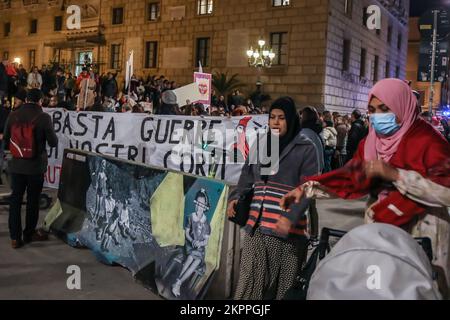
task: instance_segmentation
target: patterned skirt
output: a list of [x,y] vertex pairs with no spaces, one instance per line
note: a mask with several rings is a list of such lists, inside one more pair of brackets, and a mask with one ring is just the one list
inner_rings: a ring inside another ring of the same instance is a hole
[[307,239],[285,240],[263,234],[257,229],[254,235],[245,234],[241,261],[239,278],[234,300],[281,300],[287,291],[293,285],[299,270],[306,259],[307,251]]

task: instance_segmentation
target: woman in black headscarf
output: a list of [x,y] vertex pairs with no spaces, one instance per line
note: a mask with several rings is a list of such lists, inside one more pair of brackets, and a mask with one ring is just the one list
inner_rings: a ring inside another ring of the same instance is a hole
[[[247,223],[244,229],[246,233],[243,248],[239,280],[235,295],[235,299],[251,300],[274,299],[282,299],[287,291],[293,284],[298,271],[306,257],[308,239],[307,220],[305,212],[309,204],[307,199],[299,204],[289,213],[282,211],[278,204],[280,199],[307,176],[318,174],[320,170],[316,151],[312,141],[300,133],[300,124],[294,101],[287,96],[274,101],[270,110],[269,125],[270,129],[265,149],[271,158],[271,165],[262,165],[258,160],[256,164],[250,164],[248,160],[243,168],[237,188],[229,196],[228,215],[231,217],[235,215],[235,207],[239,198],[253,190],[254,194]],[[276,148],[274,143],[279,140],[279,152],[275,154]]]

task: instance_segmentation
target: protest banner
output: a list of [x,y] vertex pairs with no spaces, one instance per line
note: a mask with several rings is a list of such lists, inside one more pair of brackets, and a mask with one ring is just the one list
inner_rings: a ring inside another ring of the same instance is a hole
[[77,149],[101,154],[145,164],[164,169],[168,169],[191,174],[201,177],[210,177],[233,185],[237,183],[244,163],[248,155],[249,147],[252,143],[252,133],[263,133],[267,131],[268,115],[261,115],[229,118],[219,117],[159,116],[144,114],[128,113],[73,112],[62,109],[44,109],[52,118],[55,131],[59,140],[57,148],[48,149],[49,162],[45,180],[46,187],[58,188],[64,149]]

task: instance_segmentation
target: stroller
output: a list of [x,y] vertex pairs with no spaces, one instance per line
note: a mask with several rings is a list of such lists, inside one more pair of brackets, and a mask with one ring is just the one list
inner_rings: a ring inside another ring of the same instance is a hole
[[[11,157],[11,154],[7,151],[5,151],[2,168],[0,168],[1,179],[4,183],[6,185],[10,185],[9,173],[8,170],[7,165],[8,161]],[[49,208],[50,208],[52,202],[52,198],[48,195],[42,192],[39,198],[39,206],[40,210],[45,210]],[[0,205],[4,205],[5,206],[10,204],[10,201],[11,193],[9,192],[5,193],[0,193]],[[21,203],[26,205],[26,202]]]
[[[409,300],[436,300],[442,298],[435,282],[435,277],[432,271],[431,262],[433,256],[430,238],[420,238],[414,239],[407,233],[401,229],[391,225],[377,223],[360,226],[347,233],[343,231],[323,228],[319,243],[300,272],[294,285],[285,296],[285,300],[388,300],[392,299]],[[340,239],[331,250],[330,241],[331,237]]]

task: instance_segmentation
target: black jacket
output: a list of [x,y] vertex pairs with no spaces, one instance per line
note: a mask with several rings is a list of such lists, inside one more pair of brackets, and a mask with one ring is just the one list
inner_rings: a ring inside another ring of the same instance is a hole
[[20,69],[19,70],[18,75],[18,79],[20,84],[22,87],[26,87],[27,85],[27,80],[28,74],[24,68]]
[[7,119],[9,115],[10,111],[11,110],[5,107],[0,105],[0,134],[3,134],[4,132],[5,127]]
[[9,81],[9,78],[7,74],[5,66],[0,61],[0,91],[8,92]]
[[348,134],[347,147],[347,155],[348,159],[354,158],[353,157],[354,153],[357,151],[359,143],[367,136],[368,132],[367,128],[365,126],[363,121],[359,119],[352,123],[351,128]]
[[115,97],[117,94],[118,90],[118,86],[115,78],[111,78],[113,79],[105,79],[103,83],[102,84],[102,92],[105,97]]
[[178,105],[174,105],[164,104],[164,103],[160,106],[158,114],[161,115],[178,115],[182,113],[180,111],[179,113]]
[[30,175],[36,175],[45,173],[47,170],[48,162],[46,144],[48,143],[50,147],[57,147],[58,139],[54,130],[51,118],[48,114],[43,111],[41,107],[35,104],[25,104],[18,109],[10,113],[5,126],[4,137],[5,145],[5,149],[9,148],[9,143],[11,136],[11,125],[16,122],[30,122],[36,118],[34,135],[36,146],[36,156],[32,159],[13,159],[10,161],[8,166],[11,173]]
[[42,85],[41,89],[42,91],[45,95],[49,93],[50,90],[56,87],[55,78],[54,78],[49,70],[47,70],[41,73],[42,79]]
[[62,96],[64,97],[66,93],[65,84],[66,79],[65,76],[57,76],[56,79],[57,90],[57,94],[58,96]]

